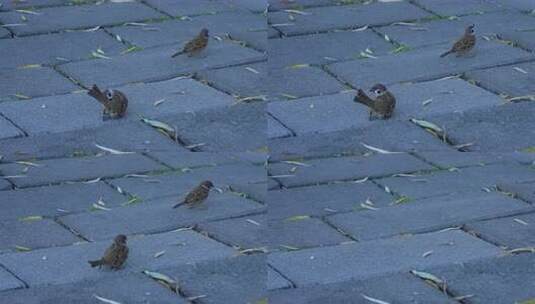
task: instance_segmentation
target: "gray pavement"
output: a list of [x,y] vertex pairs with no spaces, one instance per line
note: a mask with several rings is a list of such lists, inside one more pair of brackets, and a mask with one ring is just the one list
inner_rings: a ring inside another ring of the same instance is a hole
[[[535,301],[535,191],[535,105],[535,2],[531,0],[268,0],[134,0],[128,1],[0,0],[0,265],[0,303],[282,303],[487,303],[531,303]],[[397,98],[397,108],[391,120],[369,120],[367,108],[352,101],[357,88],[367,89],[377,82],[384,83]],[[125,92],[130,104],[124,119],[103,121],[101,105],[85,93],[93,84]],[[117,234],[127,234],[131,256],[120,271],[90,268],[86,260],[98,258]],[[469,24],[475,24],[478,44],[468,56],[440,58]],[[200,208],[172,207],[194,187],[207,178],[217,187]],[[210,32],[208,47],[198,56],[170,57],[205,26]]]

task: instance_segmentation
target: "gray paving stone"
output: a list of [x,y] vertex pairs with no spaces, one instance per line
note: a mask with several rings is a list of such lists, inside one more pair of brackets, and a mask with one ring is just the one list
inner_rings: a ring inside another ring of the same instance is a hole
[[35,7],[48,6],[64,4],[67,1],[63,0],[30,0],[28,1],[3,1],[0,10],[8,10],[19,9],[29,7]]
[[479,0],[466,0],[468,1],[460,0],[417,0],[416,2],[424,7],[429,10],[442,16],[454,16],[468,14],[489,12],[503,10],[504,8],[495,1]]
[[449,169],[453,167],[481,166],[490,164],[507,162],[511,160],[511,156],[506,154],[499,153],[461,152],[457,151],[445,152],[430,152],[424,151],[416,153],[428,162],[444,169]]
[[126,275],[96,280],[86,280],[72,284],[68,284],[38,287],[4,292],[0,294],[0,301],[7,303],[18,304],[51,304],[55,303],[74,304],[92,304],[98,302],[95,295],[105,299],[111,300],[121,303],[132,303],[141,304],[145,303],[180,304],[188,303],[179,296],[143,274],[130,274]]
[[505,94],[513,97],[531,95],[535,90],[535,86],[534,82],[535,78],[535,63],[524,63],[507,66],[490,68],[491,69],[472,71],[467,73],[467,77],[474,80],[482,86],[490,90],[501,94]]
[[22,98],[61,94],[67,93],[79,89],[76,85],[52,69],[47,67],[37,67],[39,68],[7,69],[0,69],[0,101],[7,100],[16,100],[20,98],[15,95],[20,95]]
[[265,203],[267,200],[267,183],[262,183],[258,184],[249,184],[245,185],[241,184],[234,184],[230,186],[230,190],[239,194],[246,198],[254,200],[261,203]]
[[6,29],[2,27],[1,29],[0,27],[0,38],[9,38],[11,35],[11,33]]
[[24,177],[14,179],[14,183],[20,187],[34,186],[68,181],[87,180],[98,178],[109,177],[158,170],[164,167],[151,160],[141,155],[135,154],[127,154],[125,155],[107,155],[99,157],[69,158],[46,160],[37,162],[34,166],[22,164],[6,164],[0,165],[1,172],[9,176],[18,175],[23,175]]
[[[100,257],[109,244],[110,240],[94,243],[86,243],[67,247],[43,249],[25,253],[18,253],[0,255],[0,263],[15,273],[31,287],[42,285],[51,285],[73,283],[91,279],[115,278],[144,270],[156,271],[179,265],[229,257],[234,254],[234,250],[192,231],[179,231],[153,235],[130,237],[128,244],[130,249],[129,258],[121,271],[113,271],[91,268],[85,261]],[[155,254],[165,250],[165,254],[158,258],[154,258]]]
[[9,273],[3,269],[0,268],[0,291],[1,291],[20,288],[24,288],[24,284]]
[[[262,100],[262,97],[267,98],[270,93],[268,87],[269,77],[265,62],[250,64],[239,66],[206,71],[201,71],[196,73],[197,77],[207,82],[212,86],[218,89],[238,97],[237,99],[256,96],[258,100]],[[255,100],[251,100],[253,103]]]
[[81,240],[69,231],[56,223],[52,220],[48,219],[44,219],[35,221],[25,221],[17,219],[17,220],[0,221],[0,251],[15,251],[18,245],[32,250],[47,247],[63,246],[75,243]]
[[334,0],[302,0],[288,1],[272,0],[268,0],[269,7],[270,11],[273,11],[287,9],[297,9],[305,7],[326,6],[337,4],[341,2]]
[[118,206],[122,203],[126,202],[127,198],[121,195],[110,187],[102,182],[88,184],[78,183],[44,187],[32,188],[7,191],[3,191],[0,197],[0,207],[3,211],[0,215],[0,221],[18,219],[33,216],[53,217],[73,213],[77,213],[91,210],[92,203],[96,203],[100,198],[110,208]]
[[[389,273],[462,262],[489,257],[497,256],[502,252],[498,248],[460,231],[448,231],[446,232],[416,235],[373,241],[320,248],[309,249],[285,253],[273,253],[268,256],[268,263],[280,271],[299,287],[315,284],[324,284],[340,282],[352,279],[361,279]],[[421,254],[432,249],[436,253],[424,258]],[[444,244],[452,244],[445,247]]]
[[[479,88],[471,85],[459,79],[449,79],[422,83],[405,85],[396,85],[391,88],[391,92],[396,96],[397,110],[394,114],[394,119],[402,119],[415,118],[422,119],[436,114],[449,113],[461,113],[470,109],[502,104],[503,100],[497,96]],[[354,92],[341,94],[308,98],[290,102],[273,102],[268,105],[268,111],[299,135],[310,132],[320,133],[337,131],[350,128],[375,125],[376,120],[369,121],[369,109],[353,102]],[[338,117],[334,121],[332,117]]]
[[267,241],[273,250],[292,250],[315,247],[328,246],[337,245],[351,240],[340,233],[319,219],[315,218],[291,218],[280,220],[271,220],[268,224],[268,228],[266,232]]
[[116,208],[109,211],[85,213],[65,216],[60,219],[62,223],[80,233],[86,238],[93,240],[112,239],[118,230],[129,234],[154,233],[192,226],[198,223],[251,214],[261,212],[264,208],[259,204],[232,194],[213,194],[204,202],[204,206],[196,209],[190,209],[184,206],[173,209],[171,208],[179,201],[173,198],[161,199],[156,201],[142,202],[134,206],[128,206],[121,208]]
[[212,15],[206,15],[189,18],[185,20],[167,20],[162,22],[152,23],[144,23],[136,26],[128,25],[110,28],[110,32],[121,37],[121,39],[142,48],[171,44],[175,44],[179,42],[183,44],[190,40],[197,35],[201,28],[207,28],[210,32],[210,36],[224,38],[227,34],[233,36],[240,33],[247,32],[252,32],[260,30],[265,30],[266,26],[265,17],[253,14],[246,11],[230,11]]
[[0,190],[6,190],[11,189],[11,185],[8,181],[4,179],[0,179]]
[[199,167],[225,165],[238,163],[255,164],[263,164],[266,160],[268,154],[252,152],[238,153],[233,153],[223,152],[219,153],[201,152],[164,151],[155,151],[147,153],[152,157],[175,169],[179,169]]
[[506,182],[501,182],[503,183],[498,184],[498,188],[502,191],[511,193],[515,195],[515,197],[519,198],[530,203],[535,204],[535,191],[532,183],[518,183],[518,184]]
[[285,279],[278,273],[268,266],[267,269],[267,289],[270,290],[285,288],[291,288],[291,282],[290,282]]
[[240,256],[221,260],[204,262],[193,265],[186,265],[171,269],[165,269],[165,273],[169,276],[178,278],[182,289],[187,295],[196,296],[205,295],[200,300],[204,303],[257,303],[266,296],[266,258],[263,256]]
[[270,69],[269,74],[269,82],[270,94],[273,98],[280,99],[288,99],[286,96],[301,97],[321,95],[332,94],[340,92],[346,89],[343,85],[330,75],[318,68],[306,66],[308,67],[296,68]]
[[512,249],[524,247],[531,247],[535,246],[535,225],[535,214],[530,214],[528,215],[520,215],[509,217],[493,219],[469,224],[465,227],[470,231],[477,233],[477,235],[484,239],[508,248]]
[[8,26],[15,34],[20,36],[29,34],[46,33],[69,29],[78,29],[99,26],[113,25],[131,21],[139,21],[147,19],[153,19],[162,17],[163,15],[141,3],[106,3],[98,5],[91,5],[69,6],[45,8],[34,11],[39,14],[24,14],[27,20],[21,22],[21,17],[22,13],[14,11],[10,12],[0,13],[0,21],[5,24],[26,24],[23,26]]
[[288,101],[272,102],[268,104],[268,112],[275,117],[298,135],[309,133],[323,133],[370,125],[375,121],[368,121],[368,110],[352,101],[354,94],[344,93],[332,95],[309,97],[294,101]]
[[[340,63],[335,63],[327,66],[329,70],[354,86],[369,87],[378,82],[389,84],[398,82],[421,81],[435,79],[476,69],[516,62],[533,58],[532,54],[509,46],[492,42],[481,41],[472,55],[460,58],[454,57],[439,58],[440,54],[448,49],[440,46],[412,51],[400,54],[381,57],[377,59],[369,59]],[[418,65],[410,64],[416,60],[420,63]]]
[[282,304],[319,304],[324,303],[357,304],[368,304],[371,302],[364,298],[363,295],[389,303],[411,303],[415,304],[434,303],[456,303],[439,291],[407,273],[401,273],[378,277],[359,281],[352,281],[291,289],[276,290],[269,293],[270,301]]
[[[26,65],[45,64],[49,65],[79,60],[90,59],[92,53],[100,49],[108,56],[118,55],[122,51],[127,48],[102,30],[92,32],[66,32],[54,34],[34,36],[3,40],[0,52],[1,58],[9,58],[12,60],[4,60],[0,62],[0,68],[9,68],[22,67]],[[40,52],[36,52],[35,49],[40,49]]]
[[241,164],[231,164],[225,165],[195,169],[185,169],[183,173],[176,172],[160,175],[137,177],[128,177],[110,180],[109,182],[115,187],[119,187],[125,192],[143,199],[153,199],[165,197],[176,197],[176,199],[182,198],[192,189],[204,180],[211,180],[216,187],[223,189],[228,186],[239,184],[246,185],[250,183],[265,183],[266,175],[264,167]]
[[507,152],[522,151],[529,151],[531,147],[535,146],[534,138],[534,131],[530,126],[531,122],[530,118],[533,114],[535,110],[533,103],[525,102],[518,103],[509,103],[499,106],[484,109],[477,109],[473,111],[436,116],[429,120],[447,130],[448,130],[448,138],[455,144],[462,144],[473,143],[467,149],[471,151]]
[[264,0],[227,0],[230,6],[240,8],[244,8],[256,13],[258,13],[262,12],[266,10],[268,5],[268,1]]
[[116,57],[110,60],[105,59],[64,64],[58,68],[78,80],[88,87],[94,83],[105,83],[110,87],[132,82],[147,82],[168,79],[179,75],[210,68],[215,68],[241,64],[262,60],[264,55],[255,51],[230,42],[211,40],[209,46],[198,57],[179,56],[175,58],[170,57],[181,45],[166,46],[139,51]]
[[380,154],[367,157],[359,156],[331,158],[310,160],[304,161],[304,165],[297,165],[290,163],[279,163],[271,164],[269,168],[270,175],[279,180],[284,186],[291,187],[321,183],[325,183],[330,181],[355,180],[369,177],[391,175],[397,173],[406,173],[432,169],[434,168],[407,154]]
[[338,32],[292,37],[281,39],[270,39],[268,47],[269,63],[271,68],[290,68],[294,65],[311,64],[326,64],[342,60],[359,59],[360,53],[369,48],[376,55],[385,55],[392,47],[390,44],[370,30],[356,32]]
[[269,219],[286,219],[298,216],[308,215],[309,216],[323,216],[339,212],[348,212],[356,209],[360,209],[360,203],[364,203],[368,199],[373,202],[376,207],[380,208],[389,205],[394,198],[388,194],[377,186],[370,182],[363,183],[346,183],[307,187],[270,191],[267,193],[268,213],[267,215]]
[[444,279],[447,283],[448,289],[456,296],[466,295],[470,294],[474,296],[469,298],[469,303],[506,303],[523,302],[535,298],[535,286],[533,280],[531,280],[535,273],[535,255],[531,254],[499,257],[494,259],[487,259],[480,261],[438,268],[429,269],[428,271],[439,277]]
[[[117,125],[116,121],[102,121],[102,105],[84,92],[80,93],[57,96],[52,96],[35,99],[21,105],[20,101],[7,102],[0,104],[0,112],[14,121],[23,129],[30,134],[45,133],[49,132],[54,133],[101,126],[109,123]],[[183,113],[231,105],[235,101],[231,97],[191,79],[173,79],[167,81],[145,84],[133,84],[118,88],[128,97],[129,103],[126,118],[132,120],[139,120],[139,116],[154,119],[163,115],[169,115],[179,113]],[[76,119],[64,120],[63,117],[76,117]],[[153,104],[158,101],[158,106]]]
[[258,248],[261,247],[266,246],[267,242],[265,233],[268,232],[264,214],[217,221],[201,223],[197,225],[198,229],[205,233],[208,233],[209,236],[232,246],[244,249]]
[[[391,151],[446,151],[450,152],[454,151],[451,147],[412,123],[392,120],[387,122],[379,121],[372,126],[366,128],[352,129],[348,129],[341,131],[316,134],[310,133],[296,137],[273,139],[269,141],[270,153],[270,159],[274,161],[292,159],[302,157],[324,157],[334,155],[365,153],[369,151],[361,144],[363,143]],[[403,137],[405,140],[398,140]]]
[[178,137],[187,145],[185,146],[203,144],[196,149],[207,152],[242,152],[247,151],[262,152],[266,145],[266,131],[265,104],[261,102],[251,104],[238,104],[222,110],[215,110],[198,112],[193,115],[191,113],[181,114],[173,116],[163,117],[162,120],[175,127],[178,131]]
[[18,137],[24,136],[24,135],[21,131],[8,121],[2,117],[0,117],[0,139],[4,139]]
[[205,14],[213,14],[230,10],[233,8],[221,1],[203,0],[184,0],[179,3],[175,1],[171,0],[149,0],[145,2],[150,5],[150,6],[173,16],[178,16],[176,17],[185,16]]
[[[293,14],[293,20],[289,19],[289,13],[283,12],[274,12],[269,15],[269,23],[287,35],[310,33],[335,29],[354,28],[366,25],[383,25],[397,21],[408,21],[430,16],[430,14],[419,8],[406,2],[393,2],[391,3],[374,3],[367,5],[362,5],[358,4],[354,5],[313,8],[304,10],[305,14]],[[281,24],[290,24],[288,25],[279,25]]]
[[284,127],[281,123],[276,120],[270,115],[268,115],[267,118],[267,128],[268,138],[280,138],[292,136],[292,132],[288,129]]
[[266,52],[268,48],[268,43],[267,36],[268,34],[266,29],[256,29],[252,30],[237,32],[229,35],[230,39],[240,43],[244,44],[248,47],[255,49],[262,52]]
[[[378,28],[378,31],[389,36],[393,40],[401,44],[404,44],[412,48],[417,48],[441,44],[451,45],[462,35],[467,25],[471,24],[475,24],[476,35],[478,40],[483,40],[485,36],[491,38],[505,31],[518,31],[529,30],[534,28],[532,17],[517,12],[509,11],[490,12],[489,13],[463,16],[452,20],[448,19],[434,20],[419,23],[405,24],[395,24],[390,26]],[[434,1],[435,4],[441,5],[449,1]],[[453,9],[466,8],[465,6],[449,6]]]
[[534,40],[535,34],[531,31],[510,31],[508,32],[499,34],[500,38],[505,40],[512,41],[520,46],[533,52],[535,52],[535,38]]
[[511,0],[505,1],[501,0],[504,6],[515,8],[526,12],[531,11],[535,9],[535,5],[532,1],[528,0]]
[[418,202],[409,202],[401,205],[388,207],[377,210],[354,212],[330,216],[326,219],[334,226],[360,240],[370,240],[380,238],[385,238],[397,235],[435,231],[479,220],[487,219],[532,210],[530,205],[520,201],[508,198],[500,194],[492,193],[487,193],[483,196],[467,196],[461,199],[436,198]]
[[77,156],[84,155],[92,155],[103,152],[95,144],[122,151],[133,152],[168,151],[186,152],[187,150],[172,140],[168,137],[163,135],[151,127],[141,122],[134,122],[126,120],[122,120],[109,124],[105,124],[100,127],[59,133],[43,134],[36,136],[4,140],[0,146],[0,155],[3,155],[6,161],[14,161],[34,159],[56,158]]
[[414,200],[446,195],[459,194],[465,192],[481,192],[485,188],[489,188],[497,184],[508,182],[526,182],[535,180],[535,175],[533,170],[509,163],[510,164],[499,164],[480,167],[474,167],[448,171],[442,171],[429,174],[403,177],[392,177],[376,180],[380,185],[389,187],[390,190],[400,195],[406,196]]

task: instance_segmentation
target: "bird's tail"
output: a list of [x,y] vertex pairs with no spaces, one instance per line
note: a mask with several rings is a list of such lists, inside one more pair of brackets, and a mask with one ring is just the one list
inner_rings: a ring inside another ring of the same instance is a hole
[[92,96],[94,98],[102,104],[105,105],[107,100],[103,92],[96,86],[98,85],[93,85],[91,89],[88,91],[88,95]]
[[100,260],[88,261],[88,263],[92,266],[90,267],[95,267],[103,265],[103,263],[102,259]]
[[173,209],[177,208],[182,205],[185,204],[185,201],[180,201],[182,202],[179,202],[173,206]]
[[185,53],[185,52],[186,51],[182,50],[177,52],[171,56],[172,58],[176,57]]
[[445,57],[450,54],[453,53],[453,50],[450,50],[440,55],[441,58]]
[[367,96],[363,94],[364,95],[356,95],[353,100],[354,100],[354,102],[360,103],[365,105],[371,108],[374,104],[373,100],[372,100]]

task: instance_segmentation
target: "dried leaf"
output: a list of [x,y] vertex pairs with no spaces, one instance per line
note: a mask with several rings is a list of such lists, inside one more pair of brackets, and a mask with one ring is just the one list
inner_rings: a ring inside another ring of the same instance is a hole
[[311,65],[307,64],[295,64],[290,66],[289,67],[289,68],[296,69],[309,67]]
[[98,300],[104,303],[111,304],[122,304],[122,303],[112,300],[101,297],[95,294],[93,294],[93,298],[94,297]]
[[358,32],[367,30],[369,27],[370,26],[366,25],[365,26],[352,30],[352,32]]
[[514,221],[523,225],[529,225],[528,223],[520,219],[516,218],[512,220],[514,220]]
[[97,203],[93,203],[92,206],[93,209],[106,211],[110,211],[112,209],[108,208],[107,208]]
[[155,280],[160,281],[167,284],[171,285],[175,285],[177,282],[166,275],[161,273],[145,270],[141,272]]
[[142,118],[141,121],[149,125],[154,128],[159,129],[171,136],[174,136],[175,132],[176,132],[175,129],[166,123],[156,120],[144,118]]
[[285,219],[288,221],[297,221],[309,219],[311,217],[308,215],[296,215],[298,216],[295,216],[291,217]]
[[260,72],[253,68],[249,67],[245,67],[245,69],[253,73],[257,74],[261,73]]
[[524,74],[528,74],[528,72],[523,69],[518,67],[514,67],[513,69],[519,72]]
[[164,250],[159,252],[158,252],[154,254],[154,258],[158,258],[164,255],[166,251]]
[[295,165],[306,167],[310,167],[312,166],[301,162],[295,161],[283,161],[283,163],[285,163]]
[[91,54],[93,57],[103,59],[111,59],[111,58],[104,55],[98,52],[94,51],[92,51]]
[[291,14],[306,15],[310,15],[310,13],[307,13],[302,11],[290,9],[286,9],[285,11],[284,9],[284,12],[291,13]]
[[424,120],[420,120],[412,118],[411,117],[410,121],[423,128],[431,130],[440,134],[443,133],[443,129],[439,127],[435,124]]
[[154,102],[153,105],[156,107],[165,101],[165,97],[164,99],[160,99]]
[[423,256],[424,258],[430,256],[433,252],[433,250],[429,250],[431,251],[428,251],[422,254],[422,258]]
[[368,296],[364,294],[361,294],[363,298],[372,303],[381,304],[391,304],[388,302],[384,301],[374,298]]
[[19,221],[26,222],[30,222],[42,220],[44,218],[41,216],[25,216],[27,217],[19,218]]
[[361,143],[364,147],[372,151],[376,152],[380,154],[401,154],[404,152],[393,152],[378,148],[368,145],[364,143]]
[[135,154],[135,152],[125,152],[102,146],[95,143],[95,146],[100,149],[104,151],[114,155],[131,154]]
[[360,206],[361,207],[365,209],[371,210],[375,211],[380,209],[371,206],[365,203],[361,203]]
[[440,286],[441,286],[444,284],[443,280],[440,279],[434,275],[426,272],[422,272],[414,270],[412,270],[409,272],[424,280],[430,281]]
[[31,248],[26,247],[17,245],[14,246],[17,251],[22,252],[26,252],[31,251]]
[[43,66],[40,64],[27,64],[19,67],[20,69],[24,69],[39,68]]

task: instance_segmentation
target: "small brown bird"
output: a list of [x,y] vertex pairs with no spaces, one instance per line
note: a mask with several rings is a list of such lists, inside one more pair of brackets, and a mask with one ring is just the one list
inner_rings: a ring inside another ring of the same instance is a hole
[[103,120],[121,118],[125,115],[128,105],[128,100],[125,95],[121,92],[117,90],[105,90],[103,93],[96,85],[92,85],[94,86],[88,91],[88,95],[92,96],[104,106],[103,115]]
[[186,44],[182,50],[177,52],[170,57],[175,57],[182,54],[187,53],[189,57],[193,57],[191,56],[197,55],[203,50],[205,49],[208,43],[209,38],[208,34],[208,30],[204,27],[197,36]]
[[127,259],[129,251],[129,249],[126,244],[127,238],[126,236],[121,234],[116,236],[113,243],[105,252],[102,258],[98,260],[92,261],[88,261],[91,267],[102,266],[108,266],[112,269],[119,270],[124,263]]
[[471,25],[466,28],[463,36],[454,44],[450,50],[442,54],[440,57],[444,57],[450,54],[455,53],[457,57],[465,55],[471,51],[474,47],[476,43],[476,38],[474,29],[475,25]]
[[390,93],[384,85],[380,84],[376,84],[369,90],[376,95],[376,99],[374,100],[367,96],[365,92],[361,89],[359,89],[357,94],[354,98],[355,102],[363,104],[370,108],[370,114],[369,119],[373,120],[376,116],[382,119],[388,119],[392,117],[395,108],[396,102],[394,95]]
[[203,181],[196,187],[190,192],[188,194],[183,201],[173,206],[173,208],[176,208],[183,204],[187,205],[189,209],[197,206],[207,199],[209,192],[214,186],[211,181]]

